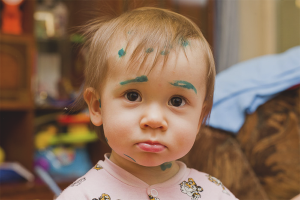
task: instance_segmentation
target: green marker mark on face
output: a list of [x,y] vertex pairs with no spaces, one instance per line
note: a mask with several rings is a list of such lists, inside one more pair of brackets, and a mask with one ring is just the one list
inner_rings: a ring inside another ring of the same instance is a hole
[[134,159],[129,156],[125,154],[124,155],[131,159],[135,162],[136,162]]
[[169,83],[172,85],[178,87],[180,87],[188,89],[193,89],[196,94],[197,94],[197,91],[195,87],[190,83],[186,81],[178,80],[179,81],[174,81],[174,83]]
[[147,82],[148,80],[147,76],[143,75],[141,76],[134,78],[136,79],[131,79],[126,81],[120,82],[120,85],[124,85],[129,83],[138,82]]
[[119,57],[121,57],[125,55],[126,53],[123,48],[119,50],[118,53]]
[[160,165],[162,171],[166,171],[165,170],[172,167],[172,162],[165,162],[167,163],[162,163],[164,164]]

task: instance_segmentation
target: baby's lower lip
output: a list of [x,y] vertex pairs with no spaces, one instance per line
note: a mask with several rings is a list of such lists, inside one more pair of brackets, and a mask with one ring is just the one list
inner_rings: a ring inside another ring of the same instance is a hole
[[141,143],[137,143],[137,145],[140,149],[144,151],[149,152],[157,153],[163,151],[166,147],[163,145],[156,143],[157,144],[153,144],[142,142]]

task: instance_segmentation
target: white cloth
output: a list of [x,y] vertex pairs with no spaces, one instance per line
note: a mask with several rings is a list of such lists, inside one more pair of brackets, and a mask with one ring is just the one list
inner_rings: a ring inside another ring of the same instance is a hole
[[253,113],[257,108],[280,92],[300,83],[300,46],[297,46],[281,54],[264,56],[237,64],[222,72],[217,75],[216,79],[214,97],[214,102],[209,122],[209,126],[231,132],[237,133],[242,126],[244,122],[246,114]]

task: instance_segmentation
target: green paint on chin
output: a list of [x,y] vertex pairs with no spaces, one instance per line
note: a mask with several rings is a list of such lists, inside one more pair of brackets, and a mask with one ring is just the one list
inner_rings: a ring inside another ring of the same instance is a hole
[[120,82],[120,85],[124,85],[129,83],[138,82],[147,82],[148,80],[147,76],[143,75],[141,76],[134,78],[136,79],[131,79],[126,81]]
[[164,171],[167,169],[172,167],[172,162],[165,162],[167,163],[162,163],[164,164],[160,165],[161,170]]
[[119,50],[118,53],[119,57],[121,57],[125,55],[126,53],[123,48]]
[[169,83],[172,85],[178,87],[180,87],[188,89],[193,89],[196,94],[197,94],[197,91],[195,87],[190,83],[186,81],[178,80],[179,81],[174,81],[174,83]]
[[131,159],[135,162],[136,162],[134,159],[129,156],[125,154],[124,155]]

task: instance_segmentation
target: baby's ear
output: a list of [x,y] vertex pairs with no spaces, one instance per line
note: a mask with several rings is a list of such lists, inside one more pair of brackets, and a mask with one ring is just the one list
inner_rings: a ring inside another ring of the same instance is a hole
[[94,88],[93,88],[90,87],[85,90],[84,95],[85,102],[86,102],[89,108],[89,110],[90,118],[92,122],[95,126],[99,126],[102,125],[103,122],[102,121],[101,111],[99,99],[97,96],[96,92]]

